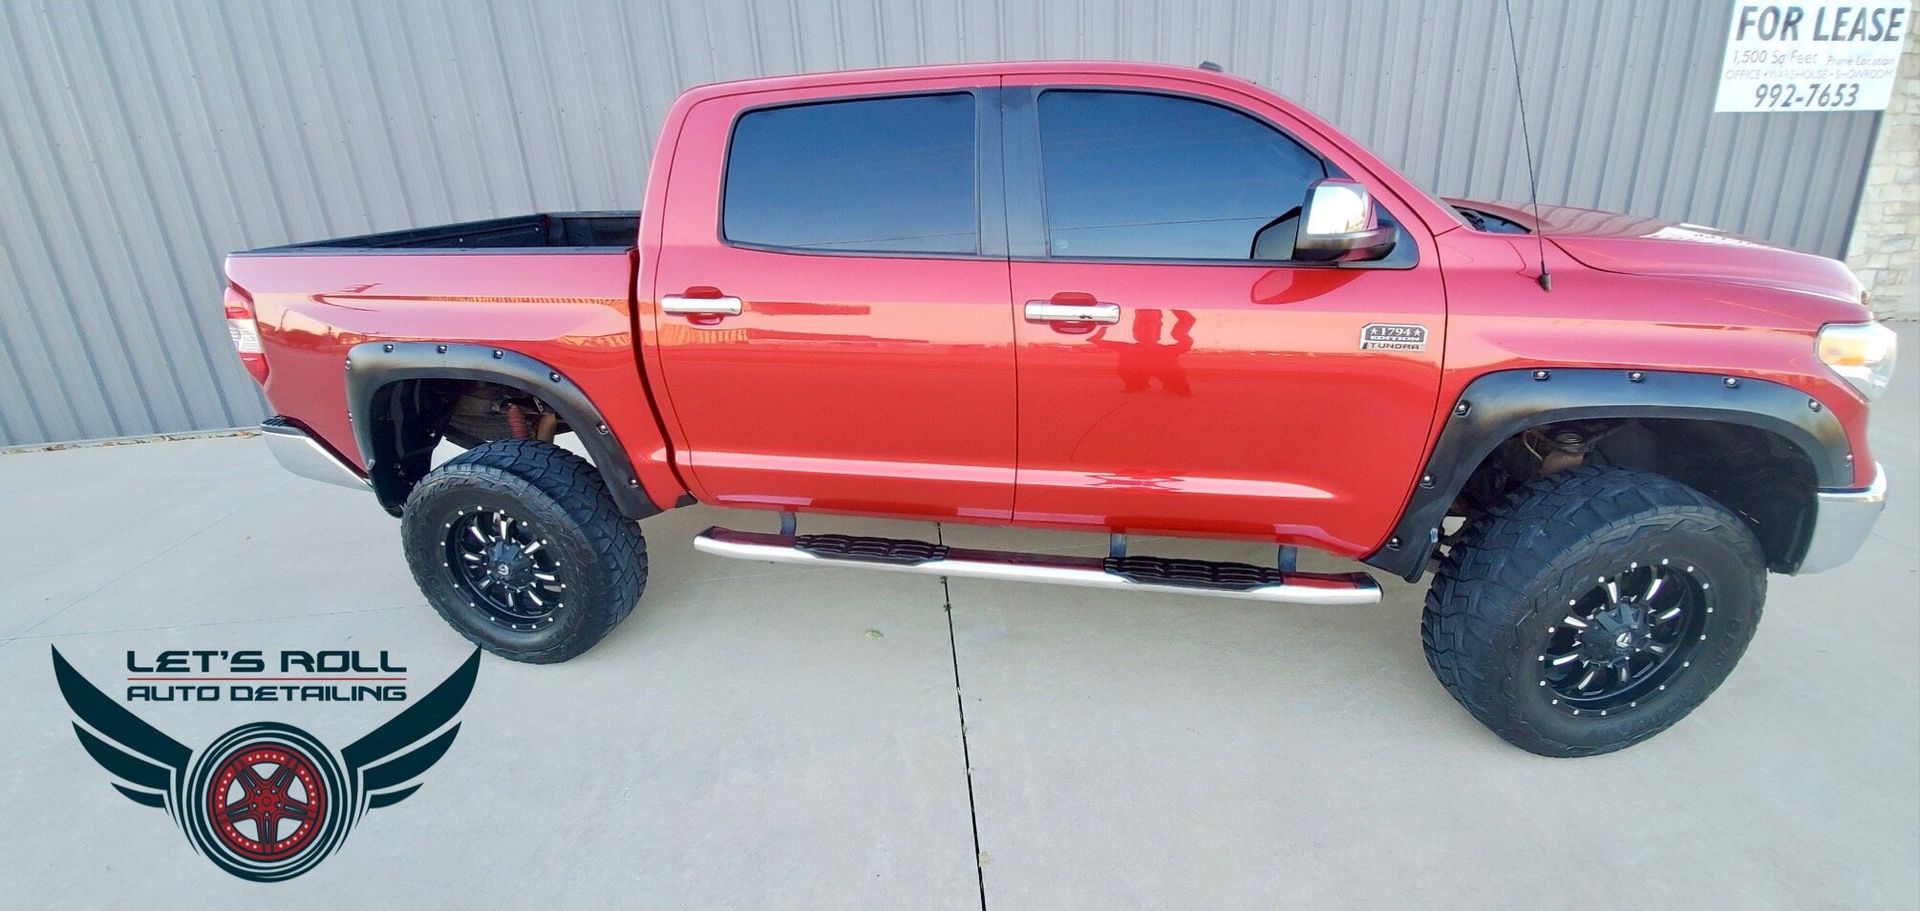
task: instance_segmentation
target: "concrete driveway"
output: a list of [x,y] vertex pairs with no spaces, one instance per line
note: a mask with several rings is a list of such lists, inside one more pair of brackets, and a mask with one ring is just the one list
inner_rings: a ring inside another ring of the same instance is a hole
[[[1159,907],[1915,907],[1920,891],[1920,362],[1876,408],[1875,447],[1894,485],[1890,510],[1856,562],[1823,576],[1774,578],[1765,622],[1735,675],[1703,708],[1670,732],[1627,752],[1574,762],[1542,759],[1504,745],[1460,710],[1431,678],[1416,639],[1422,589],[1387,579],[1384,603],[1359,610],[1272,606],[738,563],[695,554],[689,538],[708,523],[769,529],[769,518],[693,508],[648,521],[654,575],[637,613],[594,651],[563,666],[531,667],[485,658],[457,741],[410,800],[367,814],[335,855],[300,879],[266,887],[228,877],[197,856],[163,813],[122,799],[76,741],[50,669],[49,644],[114,697],[124,694],[126,660],[168,649],[384,649],[407,667],[415,699],[457,666],[470,648],[424,605],[399,554],[396,525],[365,496],[287,477],[253,438],[217,438],[0,456],[0,688],[0,905],[25,908],[272,903],[274,907],[512,906],[976,908],[1020,909]],[[264,717],[299,725],[338,748],[399,711],[382,703],[211,704],[134,704],[141,717],[190,746]],[[1104,541],[948,526],[948,542],[1098,552]],[[1263,559],[1264,549],[1155,540],[1138,551]],[[802,528],[925,535],[925,526],[804,518]]]

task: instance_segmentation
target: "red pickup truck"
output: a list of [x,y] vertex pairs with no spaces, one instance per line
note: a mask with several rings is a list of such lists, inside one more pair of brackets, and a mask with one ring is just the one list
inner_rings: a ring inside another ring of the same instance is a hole
[[[224,305],[235,345],[277,414],[262,430],[291,470],[368,491],[402,522],[405,553],[429,602],[468,639],[514,661],[560,662],[589,648],[635,607],[647,574],[640,519],[693,502],[777,512],[778,533],[709,528],[698,549],[738,558],[1326,605],[1377,601],[1369,574],[1298,572],[1297,547],[1316,548],[1413,581],[1432,571],[1421,636],[1438,679],[1481,722],[1520,747],[1552,756],[1603,753],[1652,737],[1705,699],[1740,657],[1760,616],[1768,572],[1816,573],[1852,557],[1884,504],[1884,479],[1867,448],[1868,401],[1888,383],[1895,347],[1842,264],[1686,224],[1559,207],[1535,209],[1432,197],[1327,123],[1258,85],[1205,69],[1109,62],[943,66],[760,79],[691,89],[667,116],[641,211],[537,215],[233,253]],[[923,541],[796,533],[801,511],[1107,533],[1107,558],[986,551]],[[1271,542],[1270,566],[1163,559],[1126,550],[1136,532]],[[467,450],[435,466],[443,441]],[[553,442],[571,432],[585,461]]]

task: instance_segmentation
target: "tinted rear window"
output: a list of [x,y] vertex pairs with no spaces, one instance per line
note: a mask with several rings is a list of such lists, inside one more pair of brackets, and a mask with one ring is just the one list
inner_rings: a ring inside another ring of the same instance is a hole
[[958,93],[809,104],[749,112],[737,122],[728,156],[722,229],[727,240],[746,244],[818,250],[905,253],[975,253],[978,248],[973,95]]
[[1194,99],[1144,93],[1052,90],[1040,95],[1039,109],[1049,249],[1054,256],[1242,260],[1254,258],[1255,238],[1270,224],[1281,230],[1266,232],[1258,259],[1286,259],[1292,256],[1292,228],[1311,182],[1327,175],[1320,158],[1268,124],[1229,108]]

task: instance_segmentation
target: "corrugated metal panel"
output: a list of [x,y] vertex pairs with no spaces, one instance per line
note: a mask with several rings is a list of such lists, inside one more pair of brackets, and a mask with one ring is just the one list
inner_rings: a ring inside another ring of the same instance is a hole
[[[1306,103],[1438,192],[1513,199],[1526,194],[1513,83],[1500,2],[1309,1],[717,0],[710,2],[95,2],[3,0],[0,20],[0,445],[236,426],[260,419],[264,404],[229,352],[218,307],[220,257],[230,249],[543,210],[637,206],[657,127],[676,93],[690,84],[758,75],[885,65],[1030,58],[1124,58],[1190,64],[1209,58]],[[1543,200],[1689,218],[1833,256],[1841,252],[1872,140],[1875,114],[1709,115],[1728,6],[1691,0],[1514,0]]]

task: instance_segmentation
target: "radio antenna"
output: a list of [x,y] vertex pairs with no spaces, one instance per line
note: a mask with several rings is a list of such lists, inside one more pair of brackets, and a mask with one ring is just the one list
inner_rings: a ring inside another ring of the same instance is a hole
[[1530,134],[1527,121],[1519,57],[1510,0],[1503,0],[1507,22],[1510,50],[1513,62],[1520,121],[1528,175],[1530,200],[1535,220],[1534,232],[1540,266],[1538,282],[1544,292],[1550,292],[1552,283],[1548,270],[1544,251],[1543,224],[1540,217],[1537,184],[1537,172],[1531,149]]

